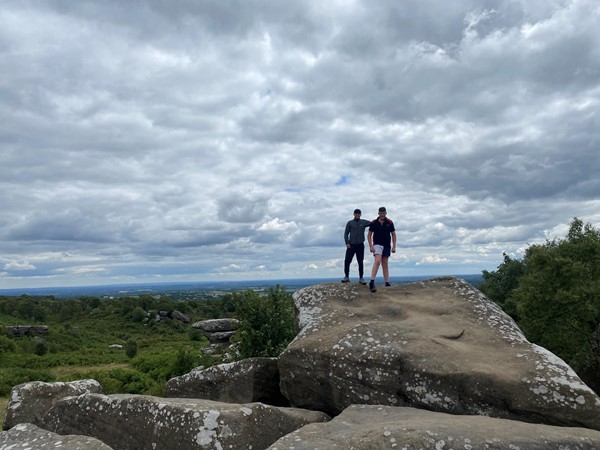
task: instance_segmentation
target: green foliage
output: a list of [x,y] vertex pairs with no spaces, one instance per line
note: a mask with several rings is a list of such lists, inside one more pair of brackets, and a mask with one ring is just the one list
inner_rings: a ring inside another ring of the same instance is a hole
[[138,349],[137,344],[134,340],[128,340],[125,345],[125,352],[128,357],[131,358],[135,357],[137,354]]
[[531,340],[550,349],[566,360],[572,362],[583,360],[590,356],[592,334],[600,323],[600,232],[588,224],[584,226],[582,221],[576,218],[571,223],[566,239],[549,241],[542,245],[533,245],[527,249],[524,261],[526,272],[520,279],[518,288],[512,293],[520,318],[519,324]]
[[8,368],[3,365],[0,369],[0,396],[8,396],[13,386],[32,381],[47,381],[45,382],[55,381],[55,378],[49,370],[20,368],[10,367]]
[[515,318],[517,315],[516,307],[510,298],[512,291],[517,288],[520,277],[525,273],[525,266],[523,261],[511,258],[505,253],[503,253],[503,261],[498,267],[498,271],[489,272],[486,270],[482,271],[483,281],[479,288],[483,292],[493,301],[500,305],[505,311]]
[[[192,321],[231,316],[233,301],[231,295],[218,298],[178,301],[150,295],[111,299],[86,297],[63,300],[48,296],[33,297],[25,295],[18,297],[0,297],[0,326],[46,324],[49,330],[42,340],[29,336],[16,337],[0,332],[0,395],[7,395],[14,385],[34,380],[51,381],[66,381],[84,378],[96,378],[108,393],[127,392],[163,396],[166,380],[199,365],[209,366],[217,361],[200,353],[199,348],[208,341],[201,332],[193,333],[190,326],[169,319],[157,323],[154,319],[144,323],[148,313],[152,319],[158,310],[178,310],[186,313]],[[126,351],[110,351],[108,345],[129,342],[135,344],[136,352],[129,358]]]
[[484,281],[480,289],[513,316],[529,340],[548,349],[568,362],[588,384],[598,391],[600,387],[600,231],[578,219],[574,218],[564,239],[555,239],[540,245],[533,245],[528,248],[522,261],[513,260],[504,254],[504,261],[498,268],[497,272],[483,272]]
[[234,299],[236,311],[236,316],[241,322],[241,327],[237,332],[235,338],[239,345],[239,351],[242,358],[261,356],[273,357],[278,356],[295,336],[297,332],[293,302],[292,297],[280,285],[270,289],[268,295],[262,296],[251,290],[234,294]]
[[13,339],[3,335],[0,335],[0,356],[1,354],[10,353],[14,353],[17,349],[17,347]]

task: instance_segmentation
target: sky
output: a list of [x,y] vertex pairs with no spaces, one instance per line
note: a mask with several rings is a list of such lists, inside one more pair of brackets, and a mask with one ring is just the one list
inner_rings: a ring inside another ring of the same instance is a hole
[[[101,0],[0,0],[0,288],[17,288],[158,282],[343,277],[344,228],[355,207],[362,209],[364,219],[373,220],[384,205],[397,230],[398,250],[390,259],[391,276],[474,274],[498,268],[504,252],[519,259],[528,246],[564,236],[573,217],[600,227],[600,3],[596,0],[300,0],[295,2],[243,0]],[[365,256],[365,271],[369,275],[373,257]],[[350,276],[356,279],[357,267],[353,262]]]

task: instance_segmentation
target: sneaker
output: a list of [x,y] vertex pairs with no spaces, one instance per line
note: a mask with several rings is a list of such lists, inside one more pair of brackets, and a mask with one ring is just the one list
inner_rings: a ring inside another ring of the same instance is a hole
[[369,285],[371,292],[376,292],[377,290],[375,286],[375,284],[374,280],[371,280],[369,283]]
[[340,281],[343,283],[349,282],[350,280],[348,276],[346,276]]
[[363,285],[365,285],[368,283],[364,280],[365,279],[361,277],[359,280],[359,283]]
[[388,282],[386,282],[385,285],[385,287],[391,287],[391,284]]

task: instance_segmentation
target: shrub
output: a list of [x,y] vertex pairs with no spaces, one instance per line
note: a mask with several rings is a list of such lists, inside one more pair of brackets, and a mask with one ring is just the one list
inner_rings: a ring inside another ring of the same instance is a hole
[[241,321],[241,325],[235,336],[235,341],[239,343],[239,350],[241,358],[246,358],[259,356],[272,357],[278,356],[295,336],[297,332],[292,296],[279,286],[270,289],[267,296],[262,296],[251,290],[234,294],[237,318]]

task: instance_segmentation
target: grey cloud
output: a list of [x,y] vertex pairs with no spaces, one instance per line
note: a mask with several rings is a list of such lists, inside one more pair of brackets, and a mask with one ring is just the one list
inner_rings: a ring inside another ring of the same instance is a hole
[[[10,3],[0,10],[0,164],[4,170],[0,182],[0,252],[3,263],[28,261],[36,270],[3,270],[1,282],[15,284],[133,279],[225,277],[293,277],[307,274],[303,267],[319,267],[316,273],[339,276],[340,267],[329,261],[343,258],[342,231],[354,208],[361,207],[369,220],[384,203],[398,227],[402,250],[392,266],[401,274],[420,265],[418,270],[454,270],[462,260],[470,270],[496,267],[504,250],[515,253],[527,243],[557,232],[575,215],[598,222],[598,81],[600,73],[598,7],[592,0],[533,2],[460,0],[442,5],[436,1],[329,2],[185,1],[170,3],[154,0],[137,3],[51,0],[43,3]],[[219,275],[220,267],[244,268]]]

